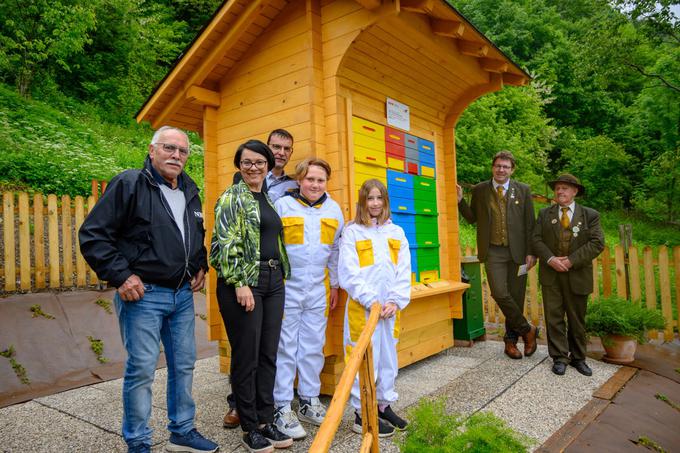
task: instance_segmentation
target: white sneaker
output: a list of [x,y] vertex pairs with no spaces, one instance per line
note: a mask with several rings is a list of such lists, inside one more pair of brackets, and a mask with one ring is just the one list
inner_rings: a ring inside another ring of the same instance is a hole
[[303,439],[307,434],[289,405],[285,405],[277,408],[274,417],[274,423],[279,431],[295,440]]
[[323,421],[326,414],[326,408],[316,396],[308,400],[301,398],[299,400],[299,404],[298,415],[301,420],[315,425],[320,426]]

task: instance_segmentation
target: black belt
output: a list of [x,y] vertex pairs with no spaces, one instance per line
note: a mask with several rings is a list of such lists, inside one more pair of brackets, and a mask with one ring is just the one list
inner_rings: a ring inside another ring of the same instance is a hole
[[266,266],[270,268],[276,268],[280,265],[280,261],[275,259],[268,259],[270,260],[263,261],[259,261],[260,265],[262,266]]

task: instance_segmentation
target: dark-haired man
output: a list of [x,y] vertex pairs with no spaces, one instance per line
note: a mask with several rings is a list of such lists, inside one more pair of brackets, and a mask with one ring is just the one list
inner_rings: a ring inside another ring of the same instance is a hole
[[491,294],[505,316],[505,354],[514,359],[522,359],[522,354],[517,347],[518,338],[522,336],[524,343],[524,356],[530,356],[536,351],[537,345],[538,328],[530,324],[523,314],[527,272],[535,263],[535,258],[531,252],[531,240],[534,223],[534,210],[529,186],[510,179],[515,169],[515,159],[510,151],[500,151],[493,157],[491,170],[493,178],[473,186],[470,206],[466,203],[461,186],[457,186],[459,211],[468,222],[477,225],[477,243],[479,260],[484,263]]
[[268,174],[265,181],[269,196],[273,202],[287,193],[298,188],[298,184],[295,179],[285,174],[285,167],[289,160],[293,152],[293,136],[287,131],[283,129],[275,129],[269,135],[267,142],[275,157],[275,166]]
[[568,363],[584,376],[592,376],[592,371],[585,361],[587,341],[585,329],[585,319],[588,295],[593,291],[592,262],[604,249],[604,236],[600,225],[598,212],[574,202],[575,197],[584,194],[585,190],[576,177],[570,174],[564,174],[549,183],[554,192],[557,203],[540,211],[533,234],[533,249],[540,260],[539,271],[539,280],[542,286],[542,291],[548,342],[548,351],[553,361],[552,371],[558,375],[564,375]]

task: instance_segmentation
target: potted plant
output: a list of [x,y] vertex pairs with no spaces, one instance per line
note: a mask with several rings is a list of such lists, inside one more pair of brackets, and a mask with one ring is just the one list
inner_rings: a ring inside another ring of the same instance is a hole
[[646,332],[651,329],[664,329],[665,321],[660,311],[648,309],[639,303],[633,303],[616,295],[590,302],[585,321],[588,334],[600,337],[606,353],[603,357],[603,361],[619,364],[629,363],[633,361],[637,343],[646,343]]

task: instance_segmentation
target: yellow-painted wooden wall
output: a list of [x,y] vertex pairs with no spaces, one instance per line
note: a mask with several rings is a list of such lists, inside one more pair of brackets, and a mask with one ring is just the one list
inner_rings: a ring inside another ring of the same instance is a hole
[[[356,195],[353,191],[351,117],[355,115],[385,125],[385,101],[388,96],[410,106],[411,134],[434,141],[436,148],[438,205],[441,249],[441,277],[448,281],[437,288],[415,289],[413,303],[404,311],[399,356],[400,367],[453,345],[451,317],[459,317],[462,287],[456,283],[460,281],[454,130],[456,121],[463,109],[479,95],[502,87],[475,60],[459,53],[453,40],[432,34],[428,16],[403,11],[398,13],[394,2],[387,1],[370,12],[354,0],[293,0],[281,6],[281,11],[219,84],[220,107],[205,107],[203,129],[205,139],[206,223],[210,234],[214,222],[212,209],[218,196],[230,184],[234,173],[233,156],[238,145],[251,138],[264,140],[272,129],[285,128],[295,137],[294,152],[286,170],[291,174],[297,162],[311,155],[328,160],[333,170],[328,191],[341,206],[347,221],[353,215]],[[328,357],[322,376],[322,393],[331,392],[342,369],[342,334],[343,302],[330,316],[325,351]],[[213,270],[208,281],[210,339],[220,339],[221,371],[228,372],[228,344],[216,302]]]

